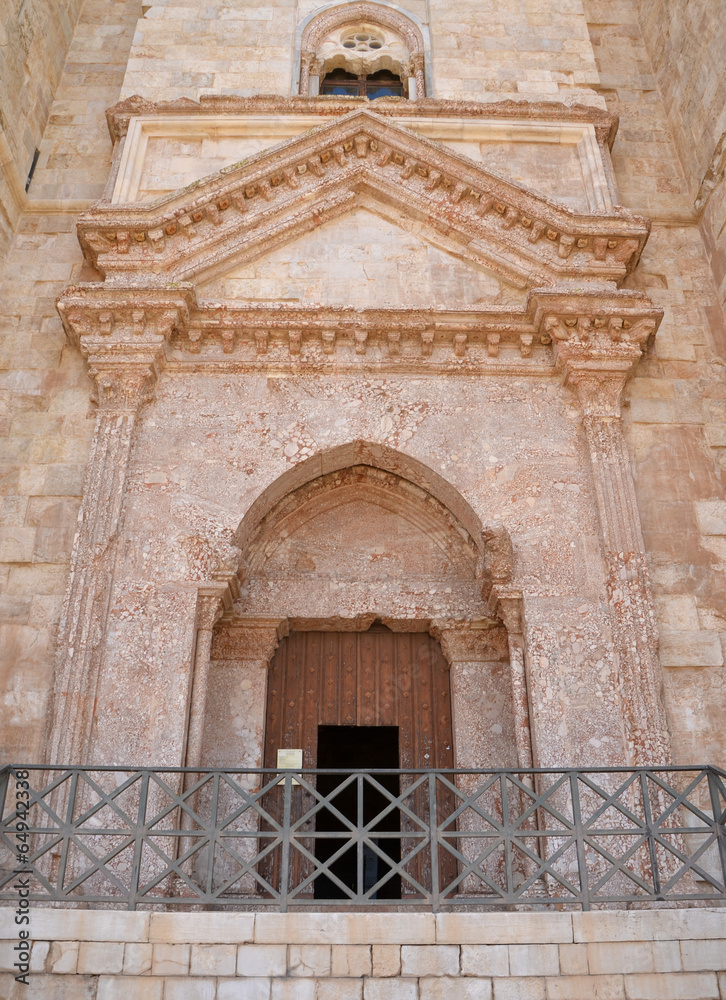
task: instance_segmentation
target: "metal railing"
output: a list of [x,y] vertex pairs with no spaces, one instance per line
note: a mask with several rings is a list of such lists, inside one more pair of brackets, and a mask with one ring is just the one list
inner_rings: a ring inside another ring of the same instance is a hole
[[0,770],[0,900],[16,902],[18,878],[24,878],[29,902],[58,904],[220,908],[417,907],[438,911],[465,906],[506,907],[564,904],[587,909],[603,904],[726,902],[726,772],[711,766],[643,769],[481,770],[231,770],[13,766]]

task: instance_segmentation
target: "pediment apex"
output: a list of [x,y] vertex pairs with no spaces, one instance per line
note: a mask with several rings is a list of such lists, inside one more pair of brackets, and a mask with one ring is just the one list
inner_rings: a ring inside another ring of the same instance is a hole
[[648,221],[619,208],[610,213],[578,213],[500,176],[437,141],[423,136],[365,106],[334,119],[149,204],[119,205],[99,203],[78,218],[78,234],[86,257],[105,276],[163,275],[169,280],[194,280],[230,259],[253,259],[350,208],[364,195],[396,206],[398,210],[418,219],[423,227],[447,235],[479,262],[521,285],[553,285],[564,279],[622,281],[637,262],[650,230]]

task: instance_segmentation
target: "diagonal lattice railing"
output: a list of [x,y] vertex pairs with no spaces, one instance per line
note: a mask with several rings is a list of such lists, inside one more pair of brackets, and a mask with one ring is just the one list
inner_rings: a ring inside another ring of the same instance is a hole
[[419,906],[439,911],[454,907],[568,904],[588,909],[602,904],[716,902],[726,900],[726,772],[714,767],[471,771],[467,770],[232,770],[11,766],[0,770],[0,901],[16,902],[18,871],[30,882],[30,902],[117,905],[132,909],[143,906],[268,907],[283,911],[300,906],[382,907]]

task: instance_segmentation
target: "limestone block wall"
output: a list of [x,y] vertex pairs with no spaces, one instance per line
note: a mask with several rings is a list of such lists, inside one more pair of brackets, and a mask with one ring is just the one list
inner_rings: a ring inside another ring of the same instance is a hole
[[[592,88],[597,82],[597,70],[580,0],[563,6],[530,2],[523,5],[513,0],[457,0],[455,6],[444,0],[399,5],[429,25],[432,36],[434,96],[441,98],[500,99],[503,93],[538,99],[575,100],[598,104]],[[138,26],[123,88],[123,97],[137,93],[157,101],[185,96],[196,100],[202,93],[233,93],[245,96],[260,93],[291,94],[293,84],[293,57],[296,29],[302,19],[321,5],[309,2],[296,5],[286,0],[272,0],[266,5],[227,4],[214,6],[200,0],[159,0],[148,7]]]
[[67,52],[72,42],[75,27],[83,0],[9,0],[0,11],[0,105],[3,109],[0,124],[14,162],[24,181],[35,150],[46,126],[55,91],[62,74]]
[[[31,912],[31,995],[39,1000],[274,1000],[717,1000],[726,998],[726,910],[667,910],[644,912],[441,914],[306,914],[63,912],[44,909]],[[10,1000],[24,996],[24,986],[13,983],[15,928],[6,909],[0,919],[0,991]]]

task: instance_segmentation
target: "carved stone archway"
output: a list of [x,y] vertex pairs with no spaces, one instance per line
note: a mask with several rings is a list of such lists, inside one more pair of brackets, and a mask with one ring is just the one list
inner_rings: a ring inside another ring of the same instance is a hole
[[[328,54],[320,50],[326,38],[337,29],[358,24],[377,27],[389,32],[400,42],[400,51],[392,57],[401,64],[401,69],[410,79],[409,89],[414,92],[417,99],[432,96],[430,60],[425,57],[430,50],[428,30],[415,16],[396,5],[369,0],[353,0],[353,2],[333,3],[313,13],[300,23],[294,62],[294,92],[304,96],[311,94],[311,79],[319,76]],[[318,92],[315,84],[312,95]],[[374,69],[380,68],[377,63]]]

